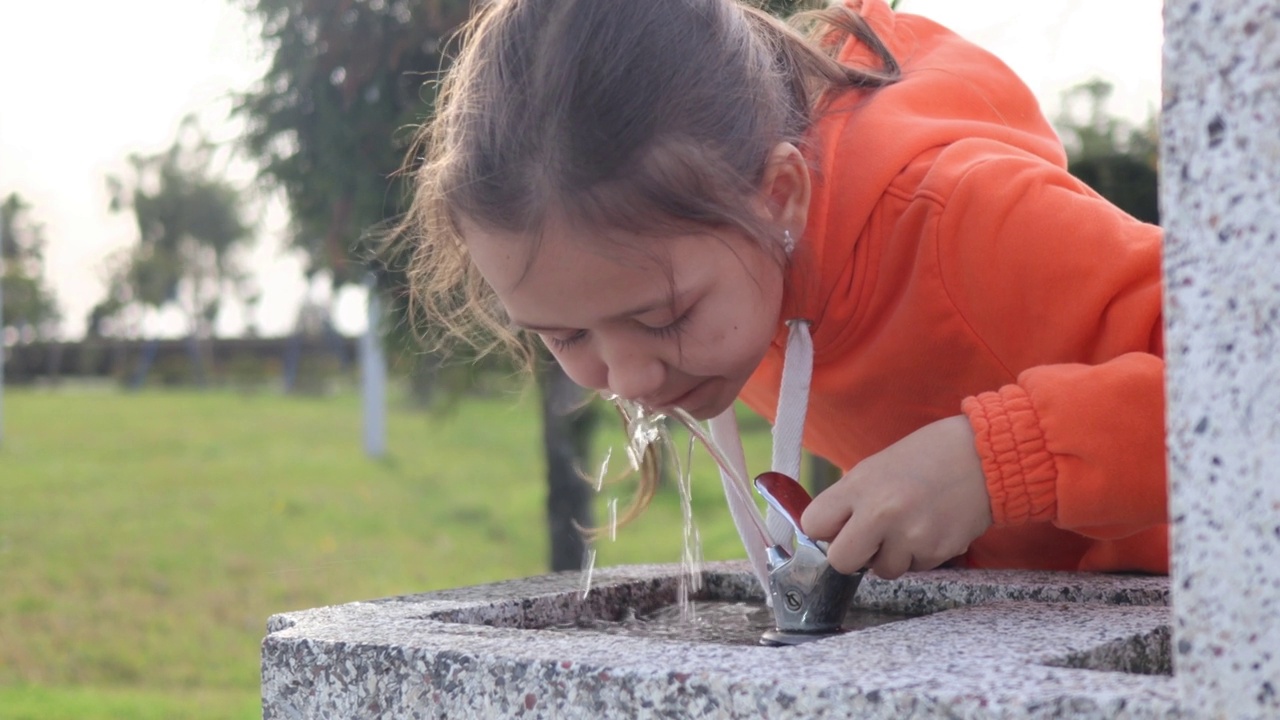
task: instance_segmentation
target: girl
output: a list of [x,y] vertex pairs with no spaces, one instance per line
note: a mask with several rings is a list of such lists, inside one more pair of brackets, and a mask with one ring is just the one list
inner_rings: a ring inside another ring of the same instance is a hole
[[[1028,89],[997,59],[926,19],[892,12],[883,0],[852,0],[820,14],[810,36],[732,0],[493,0],[472,23],[421,141],[426,153],[407,225],[415,253],[411,282],[429,317],[464,337],[512,326],[539,336],[574,381],[663,411],[679,407],[701,420],[729,412],[738,397],[772,421],[781,408],[802,419],[804,446],[849,471],[803,513],[806,534],[830,541],[829,562],[844,573],[867,566],[886,579],[949,562],[966,566],[1167,572],[1159,230],[1127,216],[1066,173],[1064,151]],[[802,378],[781,392],[784,357]]]

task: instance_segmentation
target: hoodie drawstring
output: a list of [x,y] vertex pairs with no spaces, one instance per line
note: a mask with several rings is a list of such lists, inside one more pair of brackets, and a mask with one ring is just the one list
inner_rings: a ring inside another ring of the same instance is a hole
[[[732,472],[722,467],[720,473],[732,517],[755,573],[764,589],[769,587],[766,550],[769,545],[778,545],[791,549],[794,536],[790,523],[770,507],[762,529],[759,513],[755,505],[734,407],[730,407],[709,422],[712,438],[732,466]],[[772,470],[798,480],[801,463],[803,434],[813,368],[813,344],[808,321],[794,318],[786,323],[789,329],[775,421],[772,432]]]

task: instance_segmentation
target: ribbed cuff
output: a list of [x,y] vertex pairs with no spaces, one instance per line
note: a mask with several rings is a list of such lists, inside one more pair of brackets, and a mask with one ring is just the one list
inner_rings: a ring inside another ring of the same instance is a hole
[[975,434],[976,445],[986,478],[994,524],[999,527],[1052,520],[1056,515],[1056,468],[1052,454],[1047,449],[1039,420],[1027,392],[1015,384],[993,391],[966,398],[960,407],[968,417]]

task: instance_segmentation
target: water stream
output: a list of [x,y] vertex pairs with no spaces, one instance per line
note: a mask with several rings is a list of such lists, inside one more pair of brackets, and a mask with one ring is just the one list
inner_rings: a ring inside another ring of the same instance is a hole
[[[639,472],[647,450],[654,445],[661,446],[664,452],[660,455],[672,464],[681,504],[682,520],[682,551],[680,561],[682,570],[679,581],[677,606],[681,615],[687,620],[693,620],[690,600],[701,588],[701,570],[702,560],[700,539],[692,510],[691,468],[695,435],[691,433],[688,447],[682,458],[666,426],[664,415],[650,412],[638,404],[615,397],[608,397],[619,408],[626,426],[626,440],[625,451],[632,472]],[[588,549],[583,564],[583,598],[590,594],[596,554],[594,549]],[[616,540],[618,520],[617,513],[617,498],[608,500],[607,535],[611,541]],[[606,453],[595,481],[597,493],[602,490],[608,471],[612,451],[611,447]]]

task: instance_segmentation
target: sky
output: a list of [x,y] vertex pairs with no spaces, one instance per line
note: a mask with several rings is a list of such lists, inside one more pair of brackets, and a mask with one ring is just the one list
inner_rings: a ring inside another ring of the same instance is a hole
[[[234,140],[239,129],[229,118],[231,93],[251,87],[265,65],[252,25],[230,0],[68,0],[57,3],[34,0],[0,0],[0,197],[17,191],[32,205],[31,216],[45,227],[46,275],[57,294],[64,314],[63,335],[71,339],[83,333],[85,313],[104,296],[104,268],[111,254],[135,240],[131,217],[108,212],[107,175],[126,175],[128,155],[155,153],[170,146],[183,116],[195,113],[214,140]],[[1051,118],[1056,114],[1063,90],[1099,76],[1116,86],[1109,108],[1112,114],[1140,123],[1158,110],[1160,93],[1161,0],[902,0],[898,9],[930,17],[995,53],[1028,83]],[[257,243],[247,261],[264,293],[254,320],[261,335],[289,333],[303,298],[325,299],[321,285],[309,288],[301,275],[302,261],[284,248],[285,211],[277,201],[256,213]],[[338,298],[336,322],[342,331],[357,332],[364,328],[364,299],[359,291],[350,291]],[[173,335],[182,332],[182,319],[172,313],[147,319],[148,330]],[[237,334],[244,327],[244,313],[233,307],[218,320],[221,334]],[[253,168],[228,160],[223,168],[232,180],[248,188]]]

